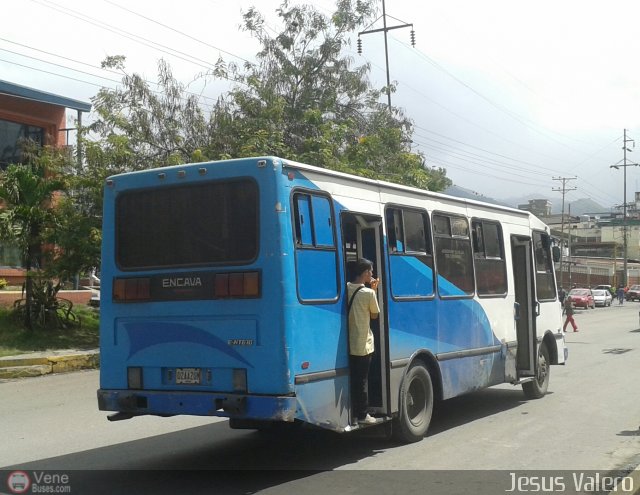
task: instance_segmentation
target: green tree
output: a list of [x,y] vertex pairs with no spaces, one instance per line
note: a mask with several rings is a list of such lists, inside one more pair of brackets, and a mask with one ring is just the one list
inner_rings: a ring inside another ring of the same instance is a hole
[[[34,270],[40,270],[43,256],[43,248],[50,232],[58,225],[54,196],[66,189],[66,184],[60,173],[67,161],[67,156],[61,151],[48,147],[40,147],[30,143],[23,151],[24,163],[10,165],[0,173],[0,198],[3,206],[0,212],[0,237],[20,248],[26,273],[26,307],[31,309],[34,289]],[[24,314],[24,323],[27,328],[32,329],[32,311],[28,308]]]
[[[263,155],[276,155],[329,168],[433,190],[441,190],[450,183],[443,168],[427,168],[425,157],[411,150],[413,126],[402,110],[381,104],[383,90],[372,88],[368,79],[369,65],[357,65],[345,52],[353,32],[365,26],[372,18],[374,1],[338,0],[333,15],[328,17],[309,5],[292,5],[285,0],[277,11],[283,29],[275,35],[265,25],[264,17],[253,7],[244,14],[242,27],[260,43],[256,64],[247,63],[242,67],[219,60],[207,77],[222,78],[233,81],[230,91],[220,96],[212,107],[206,108],[198,96],[186,92],[184,87],[175,80],[168,65],[162,60],[159,65],[159,90],[155,91],[138,75],[124,75],[122,89],[102,89],[93,102],[99,118],[91,127],[115,160],[111,163],[124,171],[194,161]],[[124,57],[111,57],[103,63],[110,67],[124,70]]]
[[56,247],[51,251],[46,267],[48,275],[61,280],[70,280],[79,274],[88,273],[93,269],[100,266],[101,232],[101,209],[96,208],[99,203],[92,186],[86,187],[81,183],[87,180],[83,177],[71,177],[69,182],[74,193],[60,198],[56,207],[56,211],[58,219],[56,229],[50,230],[46,240]]
[[[93,100],[94,110],[98,118],[87,130],[98,135],[103,150],[99,151],[88,142],[87,159],[90,166],[101,164],[114,171],[130,171],[190,162],[194,153],[209,143],[208,121],[196,95],[186,93],[184,86],[175,79],[168,64],[162,60],[158,63],[158,90],[153,90],[139,74],[124,75],[121,87],[114,89],[102,88]],[[113,57],[103,62],[103,66],[123,69],[123,57]],[[117,161],[107,164],[103,161],[107,157]]]

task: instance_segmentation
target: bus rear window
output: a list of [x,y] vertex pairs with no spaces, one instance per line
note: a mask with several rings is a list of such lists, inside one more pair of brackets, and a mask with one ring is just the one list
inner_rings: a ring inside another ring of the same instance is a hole
[[124,192],[118,198],[116,206],[116,258],[121,269],[133,269],[188,266],[214,264],[237,264],[248,263],[256,258],[258,250],[258,191],[256,183],[250,180],[240,180],[168,187]]

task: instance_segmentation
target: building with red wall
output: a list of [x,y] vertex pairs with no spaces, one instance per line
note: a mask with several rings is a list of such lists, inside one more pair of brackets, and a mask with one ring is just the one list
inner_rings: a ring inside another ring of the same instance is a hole
[[[76,110],[78,123],[82,121],[82,113],[91,111],[91,104],[0,80],[0,170],[12,163],[19,163],[21,159],[19,144],[21,140],[30,139],[40,144],[61,147],[67,145],[66,110]],[[0,240],[0,277],[11,283],[20,282],[23,278],[20,256],[15,248]]]

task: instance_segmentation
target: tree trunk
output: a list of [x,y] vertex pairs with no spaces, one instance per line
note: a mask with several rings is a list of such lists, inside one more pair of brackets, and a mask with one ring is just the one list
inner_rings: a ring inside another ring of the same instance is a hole
[[33,293],[32,269],[31,256],[31,250],[29,248],[25,265],[26,273],[25,289],[26,295],[26,305],[24,319],[24,325],[29,331],[33,331],[32,317],[32,313],[31,309]]

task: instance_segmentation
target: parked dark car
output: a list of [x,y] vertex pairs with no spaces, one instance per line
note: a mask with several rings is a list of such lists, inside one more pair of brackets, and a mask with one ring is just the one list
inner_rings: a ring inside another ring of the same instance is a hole
[[574,288],[569,292],[568,296],[572,302],[575,307],[582,307],[586,309],[595,308],[595,303],[591,289],[581,288]]
[[631,301],[640,300],[640,285],[632,285],[625,294],[625,297],[627,301]]

